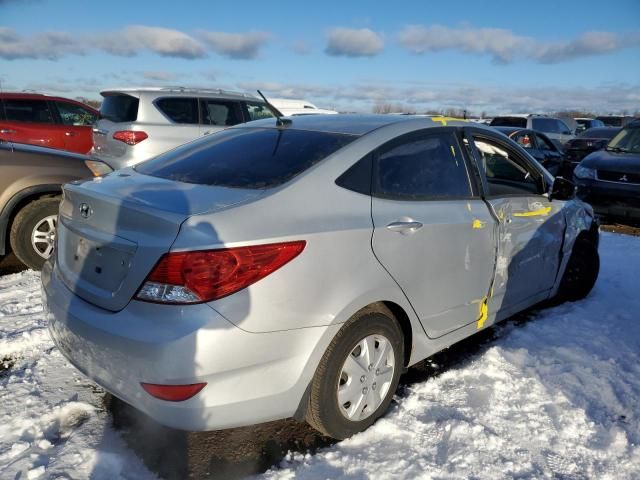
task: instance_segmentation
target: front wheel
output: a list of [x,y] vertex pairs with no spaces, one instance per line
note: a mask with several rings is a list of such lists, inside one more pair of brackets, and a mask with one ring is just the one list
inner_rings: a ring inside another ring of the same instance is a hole
[[598,251],[596,245],[585,238],[578,237],[575,242],[558,291],[558,298],[562,301],[576,301],[585,298],[590,292],[594,286],[598,276],[600,264]]
[[330,344],[321,361],[312,382],[306,418],[308,423],[323,434],[338,439],[346,438],[369,427],[388,409],[397,388],[404,361],[404,345],[402,332],[392,313],[385,306],[373,306],[360,311],[344,325]]
[[54,246],[57,223],[57,218],[60,198],[41,198],[30,203],[20,210],[13,221],[10,233],[10,242],[12,249],[19,260],[31,269],[40,270],[45,261],[51,256]]

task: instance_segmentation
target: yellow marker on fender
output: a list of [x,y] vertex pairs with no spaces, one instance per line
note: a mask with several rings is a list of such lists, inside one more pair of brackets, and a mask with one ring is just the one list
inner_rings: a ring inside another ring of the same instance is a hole
[[513,216],[518,217],[527,217],[540,216],[544,216],[548,215],[552,208],[550,207],[544,207],[539,209],[531,211],[525,212],[513,213]]
[[474,219],[472,223],[472,228],[475,229],[480,229],[484,228],[484,224],[485,225],[482,221],[478,219]]
[[488,317],[487,297],[485,297],[480,304],[480,308],[479,315],[480,315],[477,321],[477,329],[479,329],[483,328],[484,324],[486,321]]

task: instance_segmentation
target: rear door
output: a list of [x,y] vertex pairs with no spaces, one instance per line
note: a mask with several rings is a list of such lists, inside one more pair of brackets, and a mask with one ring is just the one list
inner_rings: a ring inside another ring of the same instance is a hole
[[18,143],[28,144],[59,149],[64,149],[64,133],[60,125],[56,125],[54,115],[50,108],[49,103],[45,100],[31,99],[4,98],[3,107],[5,119],[0,122],[0,140],[11,141]]
[[552,203],[545,194],[549,186],[545,175],[527,158],[526,154],[502,139],[485,131],[467,129],[468,138],[478,160],[487,201],[499,223],[497,230],[498,243],[495,280],[489,302],[489,311],[497,312],[504,308],[522,309],[541,294],[550,290],[554,284],[559,265],[560,253],[564,235],[565,222],[562,210],[564,203],[555,199]]
[[401,137],[384,146],[374,155],[372,213],[374,228],[372,244],[375,255],[406,294],[429,336],[435,338],[481,319],[485,301],[491,286],[495,261],[495,240],[494,221],[486,205],[477,194],[453,128],[443,127]]
[[237,101],[212,98],[200,98],[200,114],[201,118],[200,135],[206,135],[211,134],[231,126],[244,122],[243,108],[241,102]]
[[164,97],[157,99],[153,102],[155,106],[170,123],[159,125],[155,125],[149,129],[153,135],[154,148],[157,153],[161,153],[196,139],[200,134],[200,121],[198,105],[198,101],[197,97],[178,96],[174,97]]
[[97,115],[89,109],[75,103],[57,100],[49,103],[53,105],[60,123],[63,127],[64,143],[64,148],[70,151],[83,154],[88,153],[91,149],[93,145],[92,130],[93,125],[97,120]]

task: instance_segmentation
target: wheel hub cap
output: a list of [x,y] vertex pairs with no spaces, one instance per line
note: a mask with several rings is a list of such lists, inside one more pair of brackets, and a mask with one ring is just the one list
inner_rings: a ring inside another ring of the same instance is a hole
[[345,360],[338,382],[337,393],[338,402],[341,413],[348,419],[354,421],[360,421],[370,416],[380,407],[387,395],[392,382],[395,369],[395,357],[392,345],[387,338],[379,334],[374,334],[366,337],[356,344]]
[[56,214],[44,218],[36,224],[32,232],[31,239],[32,247],[37,254],[41,257],[47,259],[51,256],[55,243],[55,237],[57,218]]

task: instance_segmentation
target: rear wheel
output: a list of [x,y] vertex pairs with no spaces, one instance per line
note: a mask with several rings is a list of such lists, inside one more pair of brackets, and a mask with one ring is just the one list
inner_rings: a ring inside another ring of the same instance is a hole
[[326,435],[338,439],[343,439],[367,428],[386,411],[397,388],[400,375],[403,369],[404,345],[402,332],[392,313],[383,306],[367,307],[359,312],[343,326],[331,343],[321,361],[312,382],[306,418],[310,425]]
[[54,245],[57,223],[57,218],[60,198],[41,198],[30,203],[21,209],[16,216],[11,227],[10,238],[11,247],[18,259],[31,269],[40,270],[45,261],[52,255]]
[[574,246],[561,282],[558,293],[558,298],[562,301],[575,301],[585,298],[591,291],[598,277],[600,264],[598,251],[596,245],[584,237],[579,237],[575,242]]

